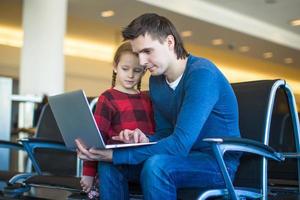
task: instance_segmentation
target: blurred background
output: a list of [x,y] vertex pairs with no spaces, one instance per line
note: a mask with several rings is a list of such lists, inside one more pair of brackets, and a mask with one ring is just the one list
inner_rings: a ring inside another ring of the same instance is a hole
[[[0,140],[14,141],[21,138],[35,136],[35,129],[41,109],[44,104],[43,97],[72,90],[83,89],[89,97],[95,97],[111,86],[112,68],[112,60],[114,52],[122,41],[121,33],[122,29],[138,16],[147,12],[154,12],[170,19],[177,28],[183,39],[186,49],[192,54],[212,60],[226,76],[231,83],[255,80],[270,79],[285,79],[295,94],[298,110],[300,109],[300,0],[136,0],[0,0]],[[26,155],[14,156],[10,159],[8,151],[0,150],[0,170],[15,168],[19,171],[25,171]],[[143,79],[142,90],[148,90],[148,71]],[[289,108],[279,106],[278,112],[284,113]]]
[[[65,31],[63,45],[63,91],[69,91],[77,89],[84,89],[89,96],[97,96],[111,85],[112,59],[115,48],[122,42],[120,31],[134,18],[146,12],[154,12],[167,17],[173,22],[182,36],[187,50],[195,55],[211,59],[223,72],[231,82],[265,79],[286,79],[295,93],[299,109],[300,98],[300,0],[187,0],[183,1],[177,0],[162,0],[158,1],[144,0],[137,1],[131,0],[65,0],[66,7]],[[20,90],[22,83],[22,50],[24,42],[24,30],[25,2],[32,2],[29,4],[36,4],[35,0],[0,0],[0,76],[13,78],[14,94],[25,93]],[[45,93],[51,93],[51,91],[33,91],[28,92],[39,96]],[[148,89],[148,72],[143,81],[143,89]],[[51,84],[35,80],[34,85]],[[55,7],[51,11],[51,15],[57,15]],[[44,20],[40,18],[31,19],[31,22]],[[25,82],[31,81],[28,77],[23,76]],[[44,64],[48,63],[48,59],[44,59]],[[37,67],[43,69],[43,63]],[[47,73],[45,69],[38,73]]]

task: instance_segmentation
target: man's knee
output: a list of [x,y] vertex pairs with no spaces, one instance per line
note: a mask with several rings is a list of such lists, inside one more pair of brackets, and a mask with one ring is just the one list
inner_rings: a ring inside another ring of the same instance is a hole
[[167,165],[168,165],[168,156],[166,155],[154,155],[146,160],[143,166],[143,168],[141,174],[141,178],[144,179],[148,179],[156,177],[161,177],[165,170]]

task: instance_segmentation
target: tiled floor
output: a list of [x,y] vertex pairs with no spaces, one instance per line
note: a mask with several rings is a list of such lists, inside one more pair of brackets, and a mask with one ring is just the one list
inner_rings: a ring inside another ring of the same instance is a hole
[[66,200],[67,198],[71,193],[69,192],[64,191],[60,190],[47,189],[43,188],[38,188],[40,189],[33,189],[28,193],[24,194],[22,197],[16,198],[10,198],[6,196],[2,196],[4,195],[0,193],[0,200],[13,200],[17,199],[22,200],[30,200],[28,199],[36,200],[47,200],[51,199],[56,200]]

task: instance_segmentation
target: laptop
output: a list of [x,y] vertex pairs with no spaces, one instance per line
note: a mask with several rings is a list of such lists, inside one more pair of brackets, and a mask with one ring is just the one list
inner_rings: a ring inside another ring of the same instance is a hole
[[87,149],[92,147],[100,149],[107,149],[129,147],[146,145],[155,144],[156,142],[143,143],[121,144],[105,144],[104,140],[96,123],[87,99],[85,94],[83,90],[76,90],[78,91],[69,92],[53,96],[50,96],[48,100],[55,119],[62,135],[64,141],[67,148],[72,149],[76,149],[75,139],[79,139]]

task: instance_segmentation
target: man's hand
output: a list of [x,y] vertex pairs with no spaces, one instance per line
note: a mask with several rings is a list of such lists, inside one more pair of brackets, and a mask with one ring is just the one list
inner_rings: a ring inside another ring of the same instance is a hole
[[132,130],[126,129],[122,131],[121,131],[118,136],[113,136],[112,139],[115,140],[121,141],[125,143],[148,143],[149,141],[148,137],[139,129]]
[[103,161],[110,162],[112,161],[112,157],[113,151],[111,150],[101,150],[93,148],[89,149],[84,148],[84,147],[80,142],[79,140],[75,140],[77,147],[77,155],[80,159],[84,160],[93,161]]

